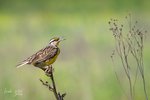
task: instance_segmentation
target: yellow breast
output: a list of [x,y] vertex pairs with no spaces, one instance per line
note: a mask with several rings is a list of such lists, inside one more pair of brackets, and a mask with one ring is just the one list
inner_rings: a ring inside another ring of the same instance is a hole
[[53,64],[56,60],[59,54],[60,54],[60,50],[58,48],[58,51],[56,55],[52,58],[48,60],[45,62],[46,66]]
[[57,58],[60,53],[60,50],[58,48],[57,54],[51,58],[46,60],[45,62],[37,62],[39,63],[36,62],[32,63],[34,66],[39,67],[43,67],[48,66],[52,64],[56,61]]
[[46,66],[53,64],[56,60],[58,55],[60,55],[58,54],[56,55],[52,58],[53,59],[48,60],[45,62]]

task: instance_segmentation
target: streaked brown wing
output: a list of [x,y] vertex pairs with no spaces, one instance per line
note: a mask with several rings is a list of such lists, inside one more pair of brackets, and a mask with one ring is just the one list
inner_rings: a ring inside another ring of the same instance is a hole
[[40,59],[38,59],[34,61],[38,63],[45,62],[46,60],[50,60],[51,59],[57,54],[58,48],[51,46],[48,47],[48,48],[44,50],[45,53],[40,55],[42,56],[38,58]]
[[36,53],[30,57],[28,59],[30,64],[33,63],[39,62],[38,63],[48,60],[46,59],[50,59],[54,57],[57,53],[58,48],[57,48],[53,46],[48,46],[45,48],[40,50]]

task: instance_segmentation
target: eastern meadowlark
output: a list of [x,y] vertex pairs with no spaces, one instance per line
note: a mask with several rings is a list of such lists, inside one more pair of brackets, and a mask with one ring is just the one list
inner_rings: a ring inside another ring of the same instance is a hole
[[46,47],[40,50],[36,53],[26,59],[19,64],[17,65],[17,69],[18,68],[24,65],[29,64],[34,65],[36,67],[40,68],[45,71],[48,67],[49,66],[53,64],[56,60],[58,55],[59,55],[60,51],[60,48],[59,50],[58,46],[60,42],[60,41],[64,40],[64,39],[57,37],[53,38],[52,38],[49,43]]

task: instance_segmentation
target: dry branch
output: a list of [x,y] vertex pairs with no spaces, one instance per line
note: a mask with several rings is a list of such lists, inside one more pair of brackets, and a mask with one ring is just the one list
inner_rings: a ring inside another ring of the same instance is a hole
[[50,67],[49,65],[48,69],[44,69],[46,70],[42,69],[46,72],[45,73],[50,79],[52,83],[52,85],[47,82],[49,81],[44,82],[41,78],[40,81],[44,86],[46,86],[52,93],[53,91],[54,97],[55,95],[56,100],[64,100],[64,98],[66,94],[66,93],[61,94],[60,92],[57,92],[57,90],[55,82],[53,73],[54,71],[51,65]]
[[[139,29],[138,24],[137,26],[138,22],[136,20],[134,24],[132,21],[131,15],[130,13],[127,17],[126,15],[126,21],[128,22],[128,26],[129,30],[127,32],[123,31],[126,30],[122,24],[120,25],[117,19],[111,19],[109,22],[111,32],[112,31],[114,39],[115,39],[115,51],[114,49],[112,56],[111,54],[111,58],[113,62],[114,65],[114,56],[115,54],[119,57],[121,61],[122,67],[124,71],[129,83],[130,95],[130,99],[133,100],[134,100],[134,90],[136,82],[138,75],[141,76],[142,79],[144,92],[146,100],[148,100],[148,97],[146,89],[146,85],[144,73],[143,55],[143,49],[144,45],[143,40],[144,42],[144,36],[147,31],[142,29],[143,30]],[[129,58],[133,58],[131,59],[135,60],[136,66],[134,66],[130,63]],[[134,73],[131,69],[133,69],[135,68],[136,69],[136,73],[134,76],[133,72]],[[116,72],[115,73],[117,77],[117,80],[119,80],[119,79]]]

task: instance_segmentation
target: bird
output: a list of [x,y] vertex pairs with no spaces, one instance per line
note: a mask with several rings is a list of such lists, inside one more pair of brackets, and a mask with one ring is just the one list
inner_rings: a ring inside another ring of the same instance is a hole
[[45,71],[47,71],[47,70],[49,67],[50,66],[55,62],[57,58],[60,53],[60,50],[58,46],[60,42],[60,41],[64,40],[66,40],[60,37],[55,37],[53,38],[52,38],[46,47],[40,50],[34,54],[27,58],[17,65],[17,68],[19,68],[25,65],[32,65],[41,69]]

